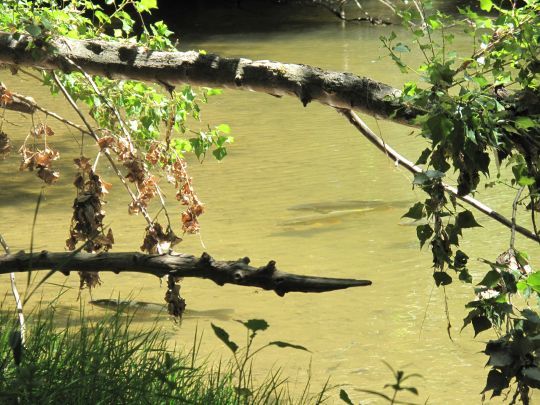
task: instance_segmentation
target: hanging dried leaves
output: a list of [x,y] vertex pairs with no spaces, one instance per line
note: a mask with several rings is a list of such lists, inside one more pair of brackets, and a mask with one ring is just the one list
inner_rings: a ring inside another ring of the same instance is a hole
[[12,148],[11,141],[10,139],[5,132],[1,131],[0,132],[0,159],[5,159],[9,154]]
[[[103,195],[107,193],[111,185],[102,180],[93,170],[89,159],[83,156],[73,160],[79,170],[74,182],[77,192],[77,196],[74,201],[73,208],[73,215],[70,227],[70,236],[66,241],[67,250],[75,250],[79,241],[84,243],[83,250],[92,253],[105,252],[112,248],[114,241],[114,237],[111,229],[109,228],[106,234],[104,230],[103,220],[105,216],[105,211],[101,208],[105,202],[102,199]],[[81,289],[85,287],[92,288],[100,284],[99,273],[91,272],[79,272]]]
[[192,179],[187,172],[187,164],[183,159],[179,159],[172,164],[169,168],[170,173],[174,181],[177,191],[176,198],[182,205],[186,206],[186,210],[182,214],[181,218],[183,232],[192,234],[197,233],[200,229],[198,218],[204,211],[204,206],[198,198],[194,191],[192,184]]
[[168,276],[168,289],[165,295],[165,300],[167,304],[168,309],[168,313],[176,318],[180,318],[185,310],[186,306],[185,300],[180,296],[180,285],[177,283],[182,279],[177,277],[172,276]]
[[42,123],[35,127],[31,130],[31,134],[35,137],[40,139],[48,136],[52,136],[54,135],[54,131],[48,126]]
[[5,107],[13,102],[13,96],[11,92],[7,89],[3,83],[0,83],[0,105],[1,107]]
[[160,224],[156,222],[146,228],[144,240],[142,245],[139,249],[150,254],[165,253],[169,252],[174,246],[182,241],[172,230],[169,226],[165,232]]
[[[184,233],[196,234],[200,229],[198,218],[204,211],[204,207],[194,191],[191,178],[187,172],[187,163],[182,159],[175,157],[171,158],[163,144],[159,142],[152,142],[143,159],[136,157],[131,141],[122,137],[116,138],[110,135],[105,135],[97,141],[101,149],[109,148],[117,154],[119,160],[128,172],[125,177],[131,182],[137,185],[138,195],[130,204],[127,211],[131,214],[138,214],[141,209],[146,209],[151,201],[158,193],[157,178],[151,174],[146,164],[159,165],[168,173],[169,181],[174,184],[177,191],[176,197],[186,208],[181,215],[182,229]],[[147,243],[145,238],[142,249],[147,252],[153,247],[153,243]],[[152,232],[147,229],[147,236]]]
[[[42,179],[45,183],[50,185],[56,182],[59,177],[59,172],[52,169],[52,162],[60,157],[59,152],[49,147],[47,143],[47,136],[54,135],[54,131],[45,124],[41,124],[32,128],[29,135],[19,150],[19,153],[22,158],[19,170],[22,171],[26,170],[31,171],[36,171],[38,177]],[[43,139],[43,149],[37,144],[37,139]],[[32,146],[27,144],[29,137],[32,137],[34,141]]]

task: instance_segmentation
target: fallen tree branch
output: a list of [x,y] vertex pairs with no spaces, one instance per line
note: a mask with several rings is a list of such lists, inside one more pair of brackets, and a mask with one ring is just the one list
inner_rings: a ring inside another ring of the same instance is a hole
[[61,252],[57,253],[44,251],[39,254],[31,254],[22,252],[0,256],[0,274],[6,274],[12,272],[24,272],[32,270],[58,269],[62,273],[68,276],[70,271],[91,272],[102,271],[110,271],[117,274],[123,272],[133,272],[150,274],[160,277],[168,276],[179,277],[193,277],[209,279],[222,286],[227,283],[245,286],[259,287],[268,290],[274,290],[280,297],[289,292],[303,292],[307,293],[324,292],[354,287],[371,285],[371,281],[365,280],[332,278],[297,275],[280,271],[276,267],[274,261],[270,261],[266,266],[256,268],[249,265],[249,258],[245,258],[234,261],[216,261],[205,252],[200,258],[190,255],[176,253],[157,255],[150,255],[133,252],[92,254],[83,252]]
[[[387,144],[378,136],[351,110],[338,109],[338,111],[346,117],[367,139],[388,156],[388,158],[401,165],[414,175],[423,172],[422,168],[416,165],[401,155]],[[443,183],[445,191],[466,203],[510,229],[518,232],[529,239],[540,242],[540,237],[531,231],[515,223],[469,195],[463,196],[459,195],[456,188]]]
[[281,63],[266,60],[254,61],[243,58],[226,58],[211,54],[205,54],[194,51],[186,52],[168,52],[154,51],[127,43],[92,40],[77,40],[66,38],[56,38],[52,43],[57,50],[53,52],[44,52],[36,56],[35,48],[31,47],[31,37],[23,35],[16,37],[10,33],[0,32],[0,63],[11,67],[22,66],[29,66],[52,70],[57,69],[67,72],[78,71],[75,66],[66,61],[70,60],[89,73],[117,79],[127,79],[149,81],[172,87],[186,83],[194,85],[229,88],[262,92],[278,97],[289,95],[299,98],[304,105],[314,100],[334,107],[353,109],[408,124],[419,112],[400,103],[395,97],[400,91],[386,84],[364,77],[360,77],[350,73],[333,72],[306,65]]

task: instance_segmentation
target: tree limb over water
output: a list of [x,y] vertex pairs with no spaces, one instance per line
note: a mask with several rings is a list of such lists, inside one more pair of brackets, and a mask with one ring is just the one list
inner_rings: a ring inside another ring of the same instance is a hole
[[56,52],[44,51],[36,55],[36,48],[31,49],[31,37],[22,35],[17,39],[11,33],[0,32],[0,64],[12,66],[30,66],[45,69],[60,69],[66,72],[76,71],[75,65],[68,63],[69,59],[90,74],[101,75],[110,78],[150,81],[172,87],[181,84],[229,88],[262,92],[279,97],[286,95],[297,97],[305,105],[314,100],[338,108],[352,109],[404,123],[409,123],[419,113],[395,100],[400,91],[388,85],[366,77],[362,77],[349,73],[327,71],[307,65],[281,63],[266,60],[254,61],[244,58],[227,58],[193,51],[185,52],[168,52],[154,51],[130,44],[95,40],[77,40],[66,38],[56,38],[53,42]]
[[250,260],[246,257],[235,261],[217,261],[205,252],[200,258],[190,255],[174,253],[172,254],[150,255],[133,252],[92,254],[83,252],[50,252],[44,251],[38,254],[33,254],[22,252],[0,256],[0,274],[6,274],[12,272],[26,272],[32,270],[54,269],[68,276],[70,271],[77,271],[84,272],[109,271],[117,274],[121,272],[133,272],[150,274],[160,277],[172,275],[174,277],[193,277],[209,279],[221,286],[228,283],[244,286],[258,287],[268,290],[274,290],[280,297],[289,292],[302,292],[309,293],[324,292],[354,287],[371,285],[371,281],[365,280],[332,278],[297,275],[280,271],[276,267],[274,261],[270,261],[267,265],[257,268],[249,265]]

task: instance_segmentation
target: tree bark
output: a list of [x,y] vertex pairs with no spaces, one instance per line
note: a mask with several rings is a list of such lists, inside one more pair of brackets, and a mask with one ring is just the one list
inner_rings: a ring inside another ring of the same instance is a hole
[[296,275],[278,270],[275,266],[275,262],[271,261],[265,266],[256,268],[249,265],[250,260],[246,257],[235,261],[216,261],[205,252],[199,259],[192,255],[176,254],[149,255],[133,252],[92,254],[81,252],[76,253],[68,252],[62,252],[56,253],[44,251],[38,254],[20,253],[0,256],[0,274],[5,274],[13,272],[27,272],[33,270],[54,269],[68,276],[70,271],[93,272],[111,271],[117,274],[121,272],[134,272],[150,274],[160,277],[171,275],[175,277],[195,277],[209,279],[222,286],[227,283],[245,286],[259,287],[268,290],[274,290],[280,297],[289,292],[303,292],[307,293],[324,292],[354,287],[371,285],[371,281],[365,280],[332,278]]
[[75,67],[67,62],[68,58],[89,73],[117,79],[128,79],[148,81],[170,86],[185,84],[213,87],[221,87],[262,92],[279,97],[286,95],[295,96],[305,105],[314,100],[338,108],[352,109],[408,124],[419,112],[398,102],[395,97],[400,91],[384,83],[349,73],[326,71],[307,65],[279,63],[266,60],[254,61],[243,58],[228,58],[193,51],[185,52],[166,52],[154,51],[126,43],[58,38],[52,41],[55,52],[51,50],[36,52],[36,48],[29,47],[32,38],[24,35],[16,37],[10,33],[0,32],[0,64],[12,66],[30,66],[45,69],[60,69],[66,72],[74,71]]

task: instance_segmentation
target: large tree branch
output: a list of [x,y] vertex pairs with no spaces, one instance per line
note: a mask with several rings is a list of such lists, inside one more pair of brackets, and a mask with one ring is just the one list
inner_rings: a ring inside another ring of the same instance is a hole
[[134,272],[150,274],[160,277],[171,275],[175,277],[195,277],[209,279],[222,286],[227,283],[245,286],[259,287],[268,290],[272,290],[281,296],[288,292],[325,292],[359,286],[370,286],[372,281],[364,280],[331,278],[296,275],[278,270],[275,266],[275,262],[271,261],[265,266],[256,268],[249,265],[249,258],[245,258],[234,261],[216,261],[205,252],[199,259],[192,255],[176,254],[148,255],[134,252],[93,254],[81,252],[76,253],[68,252],[55,253],[44,251],[39,254],[32,254],[21,252],[15,254],[0,256],[0,274],[6,274],[12,272],[24,272],[33,270],[56,269],[66,275],[71,271],[91,272],[100,271],[111,271],[117,274],[121,272]]
[[[423,169],[413,163],[401,155],[374,133],[353,111],[349,110],[338,109],[338,111],[346,117],[352,125],[389,158],[397,164],[401,164],[405,168],[414,175],[423,172]],[[442,183],[446,192],[466,203],[510,229],[516,231],[529,239],[540,242],[540,237],[533,232],[515,223],[515,218],[510,220],[483,203],[469,195],[461,196],[455,187]]]
[[153,51],[127,43],[59,38],[51,42],[57,50],[38,53],[31,46],[31,37],[22,35],[17,38],[10,33],[0,32],[0,64],[30,66],[46,69],[60,69],[66,72],[71,72],[77,70],[69,59],[89,73],[113,78],[149,81],[173,86],[186,83],[194,85],[230,88],[268,93],[274,96],[290,95],[299,98],[304,105],[314,100],[333,107],[353,109],[402,122],[409,123],[418,113],[394,99],[400,92],[393,87],[366,77],[361,77],[348,73],[333,72],[306,65],[281,63],[266,60],[254,61],[243,58],[227,58],[212,54],[205,54],[193,51],[187,52],[167,52]]

